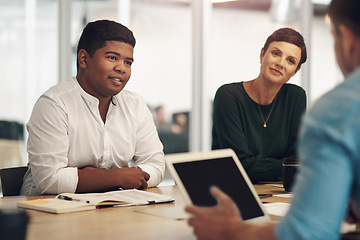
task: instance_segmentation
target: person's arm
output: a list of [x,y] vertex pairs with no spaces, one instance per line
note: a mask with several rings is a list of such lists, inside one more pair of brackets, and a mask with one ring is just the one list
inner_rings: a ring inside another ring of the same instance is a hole
[[[79,168],[75,166],[69,166],[68,152],[70,148],[68,130],[68,113],[65,107],[47,96],[42,96],[35,105],[32,116],[28,124],[29,136],[28,143],[29,161],[34,182],[37,187],[38,192],[42,194],[57,194],[63,192],[90,192],[105,191],[108,189],[119,187],[126,189],[130,188],[143,189],[148,186],[149,174],[138,167],[128,168],[100,169],[92,167]],[[79,160],[83,158],[79,155],[77,162],[81,167],[85,162]]]
[[290,88],[286,93],[285,102],[284,100],[286,106],[285,109],[286,114],[285,118],[286,120],[280,124],[288,124],[287,129],[289,129],[288,134],[287,140],[288,142],[288,146],[287,150],[284,154],[284,158],[289,157],[297,157],[296,149],[297,145],[299,131],[303,117],[306,112],[307,103],[307,99],[305,90],[298,86],[290,84],[287,84],[287,87]]
[[86,167],[78,170],[78,178],[79,178],[76,190],[76,192],[93,192],[104,191],[118,187],[125,189],[144,189],[148,186],[147,182],[150,177],[147,173],[143,171],[138,167],[124,168],[102,169],[91,167]]
[[[34,183],[39,193],[44,194],[57,194],[61,192],[69,192],[100,191],[115,187],[132,188],[145,188],[148,186],[157,184],[161,182],[164,170],[164,156],[162,150],[162,146],[159,140],[156,142],[154,131],[153,138],[144,138],[144,142],[139,151],[135,151],[135,159],[141,159],[135,163],[141,168],[129,168],[109,170],[97,169],[90,173],[84,169],[77,169],[86,166],[91,166],[97,163],[91,158],[90,154],[78,156],[72,156],[72,164],[69,163],[69,150],[78,146],[69,143],[69,131],[71,131],[73,126],[69,127],[69,118],[76,119],[76,115],[69,115],[69,108],[73,107],[77,99],[55,100],[47,95],[43,95],[38,101],[34,107],[32,116],[28,124],[29,136],[28,144],[29,162]],[[77,113],[78,109],[72,109],[73,113]]]
[[77,167],[68,167],[68,159],[67,155],[69,150],[69,141],[67,133],[68,129],[67,114],[62,105],[46,95],[42,95],[36,103],[29,121],[27,127],[29,134],[27,145],[27,149],[29,156],[29,167],[30,167],[34,183],[38,192],[42,194],[57,194],[61,192],[75,192],[77,181]]
[[185,211],[192,215],[191,216],[187,223],[194,228],[194,233],[199,240],[249,240],[247,239],[256,240],[275,240],[274,229],[274,224],[258,225],[250,224],[242,221],[241,214],[232,199],[215,187],[211,187],[211,194],[219,201],[217,206],[208,208],[192,206],[186,206]]
[[138,111],[137,119],[134,119],[134,123],[135,121],[137,126],[136,133],[136,141],[135,154],[133,158],[135,165],[139,167],[150,176],[147,183],[149,187],[153,187],[158,185],[163,180],[165,169],[165,160],[163,150],[163,146],[160,140],[154,123],[152,115],[144,100],[140,97],[137,107],[137,113]]
[[294,194],[290,210],[280,223],[276,229],[276,234],[279,239],[314,239],[325,240],[339,239],[340,233],[340,226],[347,213],[348,205],[351,193],[354,189],[354,175],[357,171],[353,161],[358,161],[358,150],[359,142],[358,135],[359,129],[358,124],[359,114],[355,115],[351,112],[342,112],[344,106],[350,105],[340,101],[346,96],[342,93],[337,102],[334,98],[332,101],[323,107],[321,102],[313,107],[310,114],[305,119],[300,135],[299,145],[300,165],[299,173],[296,179],[294,187]]
[[[135,132],[135,149],[133,158],[135,167],[127,167],[107,169],[99,169],[91,167],[86,167],[78,170],[79,178],[76,191],[78,192],[101,191],[119,187],[126,189],[136,188],[137,189],[143,189],[157,185],[162,181],[165,168],[164,155],[162,151],[163,147],[158,137],[151,113],[142,99],[135,94],[127,103],[127,106],[131,112],[128,117],[131,119],[134,127],[135,128],[130,130]],[[123,134],[119,132],[118,134]]]

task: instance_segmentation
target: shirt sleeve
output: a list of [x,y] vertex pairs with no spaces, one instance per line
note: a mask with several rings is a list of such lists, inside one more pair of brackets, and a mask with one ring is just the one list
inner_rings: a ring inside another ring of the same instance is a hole
[[[312,114],[306,117],[301,131],[299,143],[299,153],[301,161],[299,172],[297,176],[294,188],[294,195],[290,210],[277,227],[275,231],[278,239],[305,239],[334,240],[339,238],[341,224],[346,215],[354,176],[352,162],[358,147],[356,137],[357,130],[351,127],[356,126],[360,116],[353,117],[351,113],[339,111],[339,106],[333,106],[333,108],[317,108],[313,109]],[[356,119],[356,125],[350,123]],[[344,102],[340,104],[348,104]],[[328,111],[321,111],[325,109]]]
[[139,124],[137,132],[136,141],[136,146],[134,158],[135,164],[150,175],[150,179],[148,181],[148,187],[153,187],[159,184],[163,180],[165,168],[165,162],[163,150],[163,146],[159,138],[153,119],[152,115],[150,111],[144,102],[142,102],[140,111]]
[[35,105],[30,119],[27,125],[27,129],[29,133],[27,148],[29,156],[29,164],[33,178],[33,180],[38,192],[42,194],[56,194],[62,192],[75,192],[78,181],[77,168],[72,167],[68,167],[68,159],[67,157],[69,145],[67,130],[67,115],[63,108],[51,98],[43,95],[39,99]]

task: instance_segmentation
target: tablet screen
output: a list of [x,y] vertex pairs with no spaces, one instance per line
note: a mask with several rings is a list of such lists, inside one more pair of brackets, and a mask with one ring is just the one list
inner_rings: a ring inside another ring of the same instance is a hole
[[217,203],[215,198],[210,194],[210,186],[216,186],[232,198],[240,210],[243,220],[264,216],[264,214],[262,210],[237,166],[231,156],[230,157],[219,158],[197,161],[173,163],[173,165],[190,197],[194,205],[201,206],[215,206]]

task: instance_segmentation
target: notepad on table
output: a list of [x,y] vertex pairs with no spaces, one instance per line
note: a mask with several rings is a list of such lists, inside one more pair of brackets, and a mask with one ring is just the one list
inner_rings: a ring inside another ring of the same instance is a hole
[[17,204],[18,207],[36,210],[48,212],[53,213],[63,213],[74,212],[90,210],[96,209],[96,206],[85,202],[75,201],[68,201],[60,199],[54,198],[45,198],[43,199],[36,199],[32,200],[20,201]]
[[132,189],[130,190],[125,190],[113,191],[102,193],[88,193],[84,194],[68,193],[63,193],[58,195],[54,198],[39,199],[23,201],[18,201],[17,206],[19,207],[37,210],[54,213],[63,213],[90,210],[104,206],[112,206],[116,207],[123,206],[129,206],[153,204],[159,203],[174,202],[174,199],[168,196],[164,195],[141,190]]

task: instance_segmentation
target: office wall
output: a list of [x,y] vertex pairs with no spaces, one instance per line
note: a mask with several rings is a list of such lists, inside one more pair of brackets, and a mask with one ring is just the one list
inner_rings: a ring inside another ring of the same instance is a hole
[[[133,75],[126,89],[140,93],[151,106],[165,105],[168,113],[187,110],[191,110],[192,42],[191,9],[186,5],[152,4],[135,1],[132,5],[131,27],[137,39],[134,56]],[[41,93],[57,82],[57,6],[55,1],[41,1],[37,6],[34,51],[34,55],[27,59],[25,46],[26,36],[26,26],[24,6],[0,7],[0,49],[1,53],[0,64],[0,105],[0,119],[6,119],[27,122],[32,106]],[[237,81],[246,81],[254,78],[258,75],[260,50],[266,38],[277,26],[271,21],[268,12],[235,9],[215,8],[212,15],[211,63],[210,76],[207,80],[209,87],[207,94],[211,102],[217,88],[225,83]],[[322,17],[318,17],[313,20],[311,58],[311,103],[342,80],[335,61],[329,27]],[[88,20],[103,18],[116,19],[116,1],[105,2],[99,1],[89,1],[86,7],[79,1],[74,1],[72,16],[72,41],[75,49],[77,40],[83,26],[82,21],[85,11]],[[291,81],[300,84],[300,73]],[[293,23],[294,28],[299,28],[298,23]],[[32,68],[25,67],[30,62]]]
[[[191,11],[189,7],[181,6],[134,5],[134,14],[132,18],[132,27],[139,41],[136,51],[137,55],[132,81],[128,87],[141,93],[150,104],[155,105],[164,103],[171,112],[184,109],[191,109],[191,51],[192,47],[191,36]],[[210,51],[211,67],[208,81],[209,87],[207,94],[211,102],[218,87],[226,83],[238,81],[245,81],[253,79],[258,76],[260,64],[260,51],[266,39],[280,25],[272,22],[267,12],[235,9],[214,8],[212,16],[212,35]],[[333,42],[329,26],[321,15],[312,20],[311,48],[309,45],[309,61],[303,65],[311,68],[311,89],[309,101],[310,105],[319,97],[340,82],[342,77],[336,63],[333,48]],[[301,71],[290,81],[301,86]],[[300,31],[301,27],[299,23],[295,22],[288,25]]]
[[[44,2],[37,6],[35,16],[36,26],[29,25],[29,17],[26,12],[24,1],[17,1],[13,2],[9,1],[10,5],[3,5],[6,3],[1,1],[0,8],[0,91],[0,120],[6,120],[22,122],[26,121],[30,113],[34,103],[41,93],[57,82],[57,23],[56,18],[57,11],[55,2]],[[34,28],[29,30],[29,26]]]
[[[132,5],[131,27],[137,39],[137,45],[135,49],[135,60],[132,77],[126,89],[140,93],[151,106],[164,105],[169,113],[191,109],[192,53],[192,33],[191,8],[187,5],[155,4],[134,1]],[[214,8],[212,14],[212,25],[210,47],[210,73],[207,81],[209,85],[207,95],[211,102],[218,87],[229,82],[250,80],[257,77],[260,65],[259,55],[266,38],[277,28],[284,25],[272,22],[268,12],[252,10],[221,8]],[[333,42],[329,26],[322,15],[313,18],[309,52],[309,60],[303,67],[310,67],[311,87],[309,94],[309,103],[310,107],[317,98],[340,82],[342,77],[335,60],[333,49]],[[98,5],[88,6],[88,19],[93,20],[101,18],[109,18],[116,19],[116,13],[113,6]],[[301,71],[290,81],[301,86]],[[300,22],[293,22],[286,25],[301,31]]]

